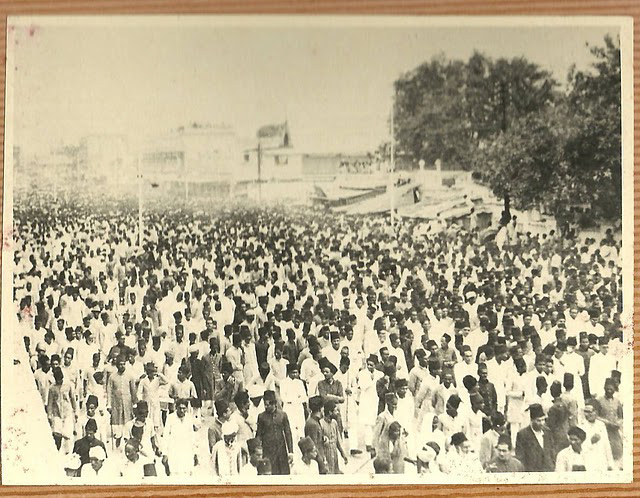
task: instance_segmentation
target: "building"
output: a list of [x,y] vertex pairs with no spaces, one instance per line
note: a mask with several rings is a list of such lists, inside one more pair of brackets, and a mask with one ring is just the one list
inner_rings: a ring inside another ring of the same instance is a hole
[[21,150],[19,146],[14,146],[13,149],[13,161],[14,171],[19,171],[21,168]]
[[132,162],[128,138],[123,135],[116,135],[104,134],[87,136],[81,139],[78,154],[78,179],[100,184],[123,184],[135,182],[136,175],[135,166]]
[[243,150],[243,169],[246,173],[248,178],[254,178],[262,182],[277,181],[288,181],[300,179],[302,174],[301,154],[295,150],[292,146],[288,123],[284,123],[265,125],[258,129],[255,140],[251,140],[251,145]]
[[164,135],[155,137],[145,142],[137,159],[140,163],[140,168],[145,185],[151,184],[157,192],[171,193],[177,195],[184,195],[186,200],[193,196],[201,197],[229,195],[234,184],[245,180],[250,176],[248,172],[241,170],[242,158],[242,150],[236,133],[229,125],[194,124],[183,126]]

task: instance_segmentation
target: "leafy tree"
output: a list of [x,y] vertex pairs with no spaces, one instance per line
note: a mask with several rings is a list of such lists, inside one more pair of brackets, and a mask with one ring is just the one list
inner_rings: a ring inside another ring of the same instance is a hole
[[566,167],[563,147],[566,118],[562,110],[550,108],[543,112],[529,113],[515,120],[507,130],[499,135],[492,143],[478,153],[474,164],[483,182],[488,183],[498,197],[503,197],[508,193],[513,200],[516,208],[523,209],[535,208],[541,203],[549,204],[560,187],[557,182],[557,172],[559,167]]
[[606,218],[621,218],[622,186],[621,141],[621,74],[619,41],[607,36],[604,41],[604,46],[591,47],[590,51],[595,58],[591,71],[571,71],[569,75],[570,88],[568,94],[569,118],[574,125],[571,135],[566,138],[565,153],[568,160],[567,183],[578,185],[580,190],[586,192],[587,201],[591,202],[595,211]]
[[395,84],[395,136],[398,147],[416,164],[421,158],[431,165],[439,158],[446,164],[471,169],[501,197],[509,193],[516,207],[527,209],[542,203],[556,213],[573,204],[591,203],[597,217],[620,218],[622,194],[621,141],[621,78],[619,41],[606,36],[603,46],[589,47],[595,61],[587,71],[570,70],[566,92],[560,92],[550,73],[523,58],[493,60],[475,52],[467,62],[451,61],[440,55],[399,78]]
[[395,135],[398,147],[416,162],[423,158],[427,163],[432,164],[439,158],[452,163],[458,163],[465,155],[465,147],[471,135],[465,118],[464,101],[465,66],[461,61],[448,61],[441,54],[397,80],[395,84],[396,97],[395,104]]
[[604,47],[592,47],[591,51],[597,60],[590,71],[569,71],[569,87],[564,98],[556,97],[554,104],[532,112],[517,120],[476,156],[474,167],[484,182],[490,185],[499,197],[509,192],[516,207],[527,209],[542,203],[554,213],[559,213],[576,204],[591,204],[595,217],[620,218],[622,197],[621,168],[621,102],[620,53],[619,46],[610,38],[606,38]]
[[458,167],[469,168],[478,149],[490,142],[501,132],[506,131],[510,122],[542,108],[553,100],[555,83],[549,73],[522,58],[492,60],[479,53],[474,53],[467,63],[447,60],[441,55],[422,65],[399,79],[395,84],[396,94],[395,112],[396,120],[396,139],[398,144],[414,162],[424,159],[430,165],[438,159]]

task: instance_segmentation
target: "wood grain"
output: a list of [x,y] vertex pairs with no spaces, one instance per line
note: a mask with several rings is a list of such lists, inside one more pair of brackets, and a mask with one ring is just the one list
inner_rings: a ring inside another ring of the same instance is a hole
[[[640,66],[638,59],[640,44],[640,0],[617,1],[613,0],[587,1],[561,0],[433,0],[429,2],[413,0],[219,0],[210,1],[196,0],[93,0],[40,1],[32,0],[0,0],[0,51],[2,58],[6,57],[6,15],[57,14],[310,14],[484,15],[608,15],[634,17],[634,100],[640,102]],[[62,495],[99,497],[106,496],[220,496],[255,497],[268,495],[322,497],[344,497],[458,496],[471,498],[501,496],[586,496],[618,498],[640,496],[640,467],[638,463],[640,456],[638,425],[640,418],[638,407],[640,396],[640,345],[634,344],[635,369],[634,410],[634,483],[622,485],[548,485],[504,486],[500,485],[416,486],[298,486],[259,487],[243,486],[223,487],[190,486],[90,487],[0,487],[0,496]],[[639,280],[637,271],[634,277],[634,312],[640,310],[640,299],[638,295]],[[634,169],[635,202],[640,205],[640,172]],[[640,156],[640,142],[638,130],[634,128],[634,166]],[[640,263],[640,245],[637,241],[634,248],[635,267]],[[4,97],[0,101],[0,125],[4,132]],[[639,226],[640,207],[634,214],[634,233]],[[3,69],[0,73],[0,83],[4,95],[5,73]],[[637,106],[634,110],[634,120],[640,123],[640,113]],[[5,144],[1,142],[0,149],[3,153]]]

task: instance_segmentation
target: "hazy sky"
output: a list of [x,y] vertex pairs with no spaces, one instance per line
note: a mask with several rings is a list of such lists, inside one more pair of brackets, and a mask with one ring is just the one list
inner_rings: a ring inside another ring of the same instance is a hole
[[385,138],[394,79],[441,52],[450,58],[467,59],[475,49],[493,58],[523,56],[552,71],[557,80],[564,81],[571,63],[583,69],[593,60],[584,43],[601,44],[605,33],[617,34],[616,27],[499,27],[358,27],[286,27],[126,26],[114,27],[48,26],[15,27],[13,46],[15,51],[14,78],[15,143],[25,151],[42,151],[62,143],[75,143],[84,135],[98,133],[124,133],[134,138],[157,134],[190,122],[230,123],[241,136],[254,136],[259,126],[288,119],[294,146],[308,151],[371,150]]

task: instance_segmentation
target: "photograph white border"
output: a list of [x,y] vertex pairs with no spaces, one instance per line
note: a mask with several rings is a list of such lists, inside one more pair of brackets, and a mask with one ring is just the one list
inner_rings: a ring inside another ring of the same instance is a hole
[[[625,331],[633,331],[634,213],[634,196],[633,153],[634,146],[633,45],[633,19],[629,17],[599,17],[579,16],[571,17],[525,16],[441,16],[437,17],[407,16],[380,16],[268,15],[168,16],[149,15],[141,16],[8,16],[7,21],[7,36],[5,108],[2,277],[2,329],[0,342],[2,350],[0,370],[1,375],[0,398],[5,384],[12,381],[6,375],[13,347],[10,330],[4,331],[10,324],[12,310],[13,252],[12,247],[14,108],[14,70],[15,57],[12,28],[31,26],[131,26],[160,27],[164,26],[255,27],[338,27],[346,29],[360,27],[400,28],[405,27],[480,27],[554,26],[604,26],[619,27],[621,56],[622,92],[622,183],[623,207],[622,218],[623,306],[622,323]],[[133,484],[156,485],[181,484],[281,485],[412,484],[520,484],[623,483],[633,481],[633,384],[625,381],[620,397],[624,400],[623,457],[624,471],[600,473],[530,473],[484,474],[478,478],[471,479],[445,475],[435,478],[411,477],[407,475],[325,475],[312,480],[293,476],[278,476],[246,478],[229,480],[214,478],[192,482],[168,477],[157,477],[138,482],[117,481],[103,484]],[[20,480],[21,476],[7,475],[2,472],[2,485],[62,484],[81,485],[73,478],[39,482]],[[0,410],[2,420],[7,420],[6,399],[2,399]],[[2,469],[11,456],[2,451]],[[632,334],[627,334],[627,343],[631,349],[634,345]],[[629,372],[622,372],[628,378],[633,378],[633,366]],[[2,424],[2,440],[6,439],[5,424]]]

